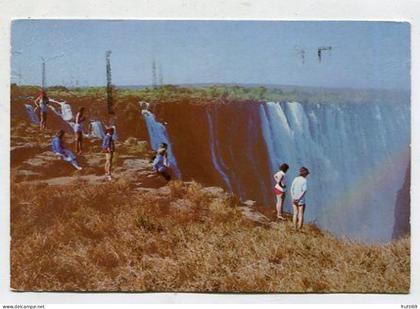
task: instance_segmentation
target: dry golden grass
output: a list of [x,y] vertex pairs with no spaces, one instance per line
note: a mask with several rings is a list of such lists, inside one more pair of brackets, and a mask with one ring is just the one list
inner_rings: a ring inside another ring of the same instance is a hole
[[91,291],[172,291],[231,292],[369,292],[408,293],[410,284],[410,242],[408,238],[385,245],[363,245],[339,240],[311,225],[307,225],[303,233],[295,233],[290,226],[290,222],[280,223],[275,227],[264,226],[244,218],[233,197],[213,197],[202,191],[200,185],[194,183],[186,185],[181,182],[171,182],[169,195],[157,195],[136,192],[125,182],[92,186],[75,182],[73,186],[63,187],[35,186],[12,184],[12,203],[11,282],[12,288],[20,290]]

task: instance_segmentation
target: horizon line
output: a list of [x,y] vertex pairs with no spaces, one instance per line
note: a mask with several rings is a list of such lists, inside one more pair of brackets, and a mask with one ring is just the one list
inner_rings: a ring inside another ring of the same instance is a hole
[[[188,86],[202,87],[221,86],[241,86],[245,88],[263,87],[277,89],[281,89],[281,87],[292,88],[294,87],[297,88],[324,89],[325,90],[352,90],[375,91],[390,91],[411,92],[411,85],[407,88],[377,88],[369,87],[361,88],[349,86],[348,87],[342,86],[341,87],[327,86],[299,85],[294,84],[254,83],[223,82],[204,82],[202,83],[164,83],[160,85],[146,84],[113,84],[114,87],[119,88],[157,88],[165,86],[179,86],[183,87]],[[106,88],[106,85],[90,85],[68,86],[60,84],[56,84],[45,87],[47,88],[54,87],[64,87],[68,89],[87,88]],[[24,84],[18,85],[15,83],[10,82],[10,86],[15,85],[19,87],[37,87],[42,88],[42,86],[37,84]]]

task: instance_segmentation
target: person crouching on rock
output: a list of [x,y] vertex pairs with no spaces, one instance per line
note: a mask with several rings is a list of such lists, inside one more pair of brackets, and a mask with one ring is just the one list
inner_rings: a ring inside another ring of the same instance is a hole
[[106,134],[103,140],[102,147],[102,152],[105,153],[105,160],[106,158],[105,167],[105,176],[107,180],[112,180],[112,174],[111,176],[112,169],[112,165],[113,155],[115,148],[114,142],[113,139],[114,129],[115,128],[111,127],[106,129]]
[[169,166],[168,155],[167,150],[168,146],[166,143],[162,143],[159,147],[155,158],[153,162],[153,167],[154,171],[155,171],[162,176],[168,181],[172,178],[171,177],[169,171]]
[[56,134],[53,138],[52,141],[52,151],[61,158],[67,162],[70,162],[76,169],[81,170],[82,168],[78,163],[76,159],[76,156],[68,149],[63,146],[63,139],[65,132],[61,128]]

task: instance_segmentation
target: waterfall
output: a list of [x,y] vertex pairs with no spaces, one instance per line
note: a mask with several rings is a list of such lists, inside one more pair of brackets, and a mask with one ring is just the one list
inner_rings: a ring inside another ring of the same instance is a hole
[[[404,181],[404,172],[408,163],[409,143],[410,139],[409,104],[402,103],[342,104],[318,104],[291,102],[279,103],[267,102],[260,105],[260,117],[263,134],[269,156],[272,175],[277,171],[279,164],[286,162],[291,166],[286,176],[289,185],[296,175],[300,166],[307,166],[311,172],[308,178],[308,188],[306,215],[309,219],[338,235],[345,235],[359,240],[384,242],[390,240],[394,223],[394,209],[397,193],[401,188]],[[290,210],[290,193],[285,203]]]
[[172,150],[172,146],[166,129],[164,125],[156,120],[154,114],[147,110],[142,110],[142,114],[145,121],[149,136],[150,142],[152,149],[156,151],[161,143],[166,143],[168,146],[168,158],[170,166],[172,170],[177,178],[181,178],[181,173],[179,169],[174,155]]
[[29,118],[33,124],[39,125],[40,121],[38,116],[36,112],[35,114],[34,108],[29,104],[24,104],[26,112],[27,112]]
[[[218,105],[166,104],[159,109],[161,115],[171,123],[170,130],[157,120],[154,115],[143,106],[142,112],[152,148],[156,149],[159,143],[166,142],[169,146],[170,160],[175,172],[181,167],[184,180],[194,179],[203,183],[223,187],[234,193],[242,200],[253,199],[260,205],[274,208],[273,176],[281,163],[288,163],[290,168],[286,176],[288,193],[293,179],[297,176],[299,167],[304,166],[309,168],[307,204],[305,219],[314,223],[338,236],[346,236],[356,240],[375,242],[386,242],[391,240],[395,219],[394,211],[398,193],[403,186],[405,172],[409,163],[410,121],[410,111],[409,98],[404,97],[395,102],[381,102],[373,99],[367,103],[342,102],[332,103],[291,102],[238,102]],[[290,194],[287,194],[285,208],[291,212]],[[184,151],[177,154],[176,161],[173,152],[173,145]]]
[[219,149],[219,144],[217,138],[215,138],[215,132],[212,118],[211,117],[210,112],[207,110],[206,112],[208,121],[209,133],[209,139],[211,158],[213,165],[222,177],[226,185],[229,192],[233,192],[232,187],[230,183],[229,176],[223,171],[227,169],[227,168],[221,157],[221,155]]
[[90,123],[90,130],[89,137],[93,138],[97,138],[102,140],[105,136],[105,132],[101,121],[96,120],[92,120]]
[[67,121],[67,122],[72,120],[73,118],[73,114],[71,109],[71,105],[65,102],[58,102],[59,105],[60,103],[61,111],[61,116],[63,119],[63,120]]

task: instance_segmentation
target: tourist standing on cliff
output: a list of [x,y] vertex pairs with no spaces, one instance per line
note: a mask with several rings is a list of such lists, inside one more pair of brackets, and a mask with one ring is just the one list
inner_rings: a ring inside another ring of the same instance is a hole
[[84,114],[84,107],[81,107],[76,115],[75,120],[74,130],[75,134],[75,148],[76,153],[80,155],[82,153],[83,135],[83,130],[82,123],[84,122],[85,118],[83,114]]
[[284,163],[279,166],[279,171],[273,175],[276,182],[276,184],[274,187],[274,192],[276,196],[276,204],[277,218],[281,220],[286,220],[286,219],[283,215],[283,208],[286,192],[286,188],[285,175],[287,172],[289,168],[288,164]]
[[292,183],[291,189],[291,193],[293,209],[293,225],[296,230],[301,230],[303,225],[304,217],[304,213],[306,205],[305,198],[307,190],[307,180],[306,178],[309,174],[309,170],[305,167],[301,167],[299,170],[299,176],[294,179]]
[[43,89],[40,94],[35,100],[34,102],[36,107],[35,106],[35,110],[36,112],[39,108],[40,114],[40,129],[43,130],[46,128],[47,112],[48,111],[49,99],[45,91]]
[[159,145],[156,156],[153,161],[153,167],[154,171],[155,171],[162,176],[168,181],[172,178],[171,177],[169,171],[169,166],[168,155],[167,151],[168,145],[165,143],[163,143]]
[[102,147],[102,152],[104,152],[106,161],[105,164],[105,176],[107,180],[112,180],[112,174],[111,176],[112,170],[112,166],[113,154],[115,150],[115,147],[113,139],[114,129],[115,128],[111,127],[106,129],[106,134],[103,140]]

